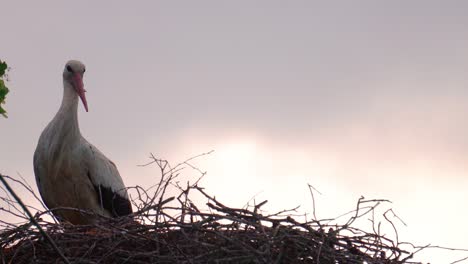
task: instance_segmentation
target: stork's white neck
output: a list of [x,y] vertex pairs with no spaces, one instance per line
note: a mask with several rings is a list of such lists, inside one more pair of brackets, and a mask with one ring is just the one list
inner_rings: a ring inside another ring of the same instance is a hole
[[57,113],[52,121],[54,128],[57,132],[62,134],[62,139],[77,140],[81,137],[78,121],[78,116],[77,111],[79,98],[72,85],[67,81],[63,80],[64,89],[62,102],[60,107]]
[[64,89],[62,101],[61,106],[59,110],[59,112],[65,112],[77,116],[78,100],[78,96],[75,90],[69,81],[63,80]]

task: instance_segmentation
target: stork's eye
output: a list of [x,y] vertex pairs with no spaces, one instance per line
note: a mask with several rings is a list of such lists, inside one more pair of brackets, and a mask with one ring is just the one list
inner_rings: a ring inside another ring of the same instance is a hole
[[86,70],[86,68],[83,68],[83,74]]
[[73,72],[73,71],[70,65],[67,65],[66,68],[68,72]]

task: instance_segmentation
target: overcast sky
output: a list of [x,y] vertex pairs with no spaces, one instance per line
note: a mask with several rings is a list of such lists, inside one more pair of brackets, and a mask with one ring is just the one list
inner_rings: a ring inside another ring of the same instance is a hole
[[[310,213],[311,205],[307,182],[313,185],[324,194],[317,198],[319,218],[328,218],[350,210],[361,195],[370,198],[384,198],[394,201],[391,206],[409,226],[400,226],[400,238],[421,245],[431,244],[467,249],[468,195],[468,2],[462,1],[221,1],[208,1],[149,1],[136,3],[127,1],[82,1],[71,3],[64,1],[10,1],[1,4],[0,59],[6,60],[12,68],[8,85],[11,89],[7,102],[8,119],[0,119],[1,146],[0,157],[0,172],[13,176],[22,175],[33,184],[32,156],[41,132],[57,111],[62,97],[62,73],[65,62],[70,59],[80,59],[87,67],[84,81],[89,107],[87,114],[80,105],[80,125],[83,135],[116,163],[126,184],[148,186],[158,180],[156,168],[136,166],[148,162],[149,153],[176,163],[199,153],[215,150],[213,154],[203,158],[196,164],[209,172],[202,185],[228,205],[243,206],[254,194],[258,200],[268,199],[271,211],[302,205],[301,210]],[[447,263],[467,255],[434,250],[420,253],[420,260]]]

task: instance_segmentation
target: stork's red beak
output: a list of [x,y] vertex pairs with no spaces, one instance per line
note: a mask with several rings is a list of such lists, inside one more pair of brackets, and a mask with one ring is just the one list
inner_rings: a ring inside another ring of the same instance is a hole
[[74,73],[73,76],[74,87],[82,102],[86,111],[87,113],[88,111],[88,107],[85,95],[86,90],[84,88],[82,77],[79,73]]

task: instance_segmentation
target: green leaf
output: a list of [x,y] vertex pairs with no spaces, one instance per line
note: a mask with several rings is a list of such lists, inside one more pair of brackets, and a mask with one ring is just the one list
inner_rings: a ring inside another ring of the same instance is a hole
[[4,116],[6,118],[7,118],[6,111],[6,110],[2,108],[1,103],[0,104],[0,114]]
[[9,91],[9,90],[6,86],[4,80],[1,78],[4,78],[5,73],[8,69],[8,65],[0,60],[0,115],[3,115],[7,119],[6,110],[2,108],[2,104],[6,103],[5,102],[5,98]]
[[9,90],[4,84],[4,81],[0,79],[0,103],[2,103],[5,98],[6,95],[8,94]]
[[0,61],[0,77],[2,77],[5,73],[8,67],[9,66],[5,63],[7,62],[4,62]]

